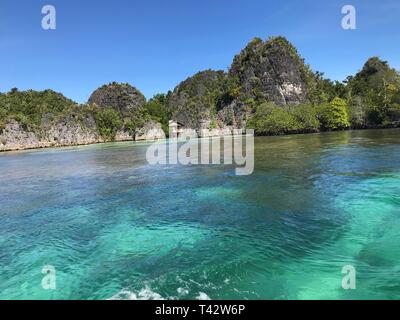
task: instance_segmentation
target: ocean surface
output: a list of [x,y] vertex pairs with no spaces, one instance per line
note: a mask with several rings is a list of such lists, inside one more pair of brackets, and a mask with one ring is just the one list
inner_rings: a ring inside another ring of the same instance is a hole
[[[255,139],[255,172],[248,176],[236,176],[233,165],[149,165],[145,158],[147,143],[115,143],[87,146],[4,153],[0,154],[0,299],[373,299],[400,299],[400,130],[374,130],[275,137],[260,137]],[[342,267],[352,265],[356,271],[356,290],[342,289]],[[48,275],[42,273],[44,266],[55,267],[55,290],[45,290],[42,284]]]

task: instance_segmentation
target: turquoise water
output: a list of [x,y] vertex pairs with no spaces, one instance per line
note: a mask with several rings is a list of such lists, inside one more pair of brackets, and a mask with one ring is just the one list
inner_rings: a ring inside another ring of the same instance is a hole
[[[400,130],[375,130],[292,136],[255,138],[255,172],[250,176],[235,176],[233,166],[149,166],[145,160],[146,144],[120,143],[0,154],[0,299],[322,299],[400,299]],[[353,265],[357,270],[356,290],[342,290],[343,265]],[[56,290],[44,290],[41,284],[45,264],[56,267]]]

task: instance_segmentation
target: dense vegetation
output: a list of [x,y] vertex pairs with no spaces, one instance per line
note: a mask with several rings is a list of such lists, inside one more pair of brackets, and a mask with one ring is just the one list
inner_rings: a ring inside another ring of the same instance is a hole
[[156,95],[147,101],[141,92],[128,84],[110,83],[99,88],[91,96],[87,105],[80,105],[51,90],[39,91],[20,91],[13,89],[7,93],[0,94],[0,131],[11,118],[16,120],[28,130],[40,130],[63,118],[70,116],[77,121],[92,117],[99,133],[104,139],[113,140],[118,129],[134,133],[150,120],[161,123],[163,129],[168,135],[168,123],[172,118],[191,128],[199,128],[205,123],[211,128],[230,126],[254,128],[258,135],[274,135],[290,133],[303,133],[356,128],[385,127],[398,126],[400,121],[400,78],[399,73],[377,57],[370,58],[356,75],[348,77],[344,82],[332,81],[324,77],[323,73],[312,71],[299,55],[294,47],[285,38],[275,37],[265,42],[257,38],[251,41],[234,59],[229,72],[208,70],[200,72],[182,82],[171,92]]
[[118,130],[129,131],[132,135],[145,125],[145,123],[151,120],[161,123],[163,130],[168,133],[168,123],[171,118],[171,114],[167,107],[167,96],[163,94],[158,94],[148,101],[140,91],[134,87],[126,83],[119,83],[113,82],[99,88],[90,96],[89,101],[90,106],[95,110],[95,119],[102,137],[108,140],[113,139]]
[[296,94],[284,97],[277,92],[278,85],[289,82],[305,89],[306,87],[310,88],[314,80],[313,73],[310,68],[299,55],[296,48],[284,37],[272,37],[267,41],[263,41],[259,38],[254,38],[234,59],[229,71],[229,77],[235,77],[241,85],[241,92],[244,98],[257,98],[262,97],[269,101],[279,104],[295,104],[304,99],[307,94],[305,90],[301,93]]
[[230,89],[228,76],[222,71],[206,70],[198,73],[182,82],[167,96],[166,105],[173,118],[189,127],[194,128],[199,128],[203,119],[215,119],[218,110],[222,108],[221,101],[229,95]]
[[21,123],[26,129],[35,130],[46,124],[56,120],[61,117],[73,112],[76,105],[72,100],[66,98],[61,94],[51,90],[39,91],[35,91],[31,90],[27,91],[19,91],[15,88],[8,93],[0,94],[0,128],[2,128],[8,120],[13,119]]
[[390,67],[387,62],[382,61],[375,56],[367,61],[362,70],[353,77],[347,77],[347,84],[348,99],[350,106],[350,111],[352,124],[357,127],[380,126],[392,125],[394,121],[400,121],[400,77],[398,72]]
[[338,130],[350,127],[349,117],[347,105],[345,100],[336,97],[331,102],[315,106],[310,104],[297,106],[277,106],[271,103],[264,103],[258,106],[248,123],[248,127],[255,129],[258,134],[274,135],[292,133],[304,133],[317,132],[321,130]]
[[[200,119],[210,119],[210,128],[224,125],[245,126],[255,129],[257,134],[276,134],[338,130],[350,128],[367,128],[397,126],[400,119],[400,85],[398,72],[390,68],[387,63],[377,58],[370,58],[359,73],[343,82],[329,80],[320,72],[313,72],[300,56],[294,46],[282,37],[275,37],[265,42],[257,38],[251,41],[243,51],[235,57],[229,72],[207,70],[198,73],[179,84],[172,93],[165,96],[160,108],[189,127],[200,127]],[[293,83],[303,89],[302,93],[288,94],[282,99],[278,87],[286,82]]]
[[157,122],[161,123],[162,128],[166,135],[168,135],[169,129],[169,122],[172,118],[172,112],[167,106],[168,99],[168,95],[162,94],[157,94],[145,104],[144,109],[144,117],[149,118]]
[[119,116],[118,112],[111,108],[105,108],[107,109],[102,109],[95,112],[95,118],[98,128],[99,134],[106,140],[114,140],[117,132],[122,126],[122,122]]
[[375,128],[400,126],[400,77],[397,71],[389,67],[388,63],[380,60],[376,56],[367,61],[362,70],[353,77],[348,77],[344,83],[332,81],[324,78],[322,73],[315,73],[313,82],[309,92],[307,104],[293,107],[285,106],[277,106],[270,103],[259,105],[249,121],[248,126],[254,128],[256,133],[272,135],[288,133],[339,130],[350,128]]
[[[247,127],[254,128],[257,134],[264,135],[273,135],[291,133],[303,133],[336,130],[341,130],[349,128],[369,128],[393,126],[398,126],[400,119],[400,84],[398,72],[390,68],[387,63],[376,58],[371,58],[359,73],[343,82],[327,80],[321,72],[312,73],[312,79],[308,78],[310,87],[306,101],[299,105],[276,105],[261,95],[253,94],[257,91],[253,88],[250,95],[243,93],[243,89],[237,78],[227,76],[220,72],[210,71],[201,72],[190,78],[178,86],[174,93],[166,95],[159,95],[148,103],[154,111],[152,113],[157,121],[170,119],[174,112],[176,117],[191,117],[196,120],[201,108],[209,113],[212,120],[210,126],[215,126],[217,113],[232,102],[242,103],[246,114]],[[309,69],[305,68],[304,74],[309,78]],[[232,125],[229,121],[225,121],[225,125]]]

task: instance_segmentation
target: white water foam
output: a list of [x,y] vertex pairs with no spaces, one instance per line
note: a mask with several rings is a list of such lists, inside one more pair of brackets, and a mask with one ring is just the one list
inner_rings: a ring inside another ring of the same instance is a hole
[[200,292],[199,291],[199,295],[195,298],[198,300],[211,300],[211,299],[206,293]]
[[156,292],[152,291],[150,287],[146,286],[146,287],[142,289],[138,292],[137,293],[127,290],[122,290],[108,300],[165,300],[161,295]]
[[182,296],[185,295],[186,295],[190,292],[187,290],[188,289],[182,288],[181,287],[177,289],[178,294]]

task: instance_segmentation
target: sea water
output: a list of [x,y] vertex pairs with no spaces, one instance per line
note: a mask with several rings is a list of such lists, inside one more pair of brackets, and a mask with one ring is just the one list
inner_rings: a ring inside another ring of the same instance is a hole
[[[255,139],[255,170],[251,176],[235,176],[235,167],[227,165],[149,165],[145,158],[148,143],[114,143],[89,146],[14,152],[0,154],[0,299],[373,299],[400,299],[400,130],[373,130],[276,137],[260,137]],[[344,290],[342,286],[342,267],[352,265],[356,271],[356,290]],[[42,284],[44,266],[54,266],[56,289],[47,291]]]

